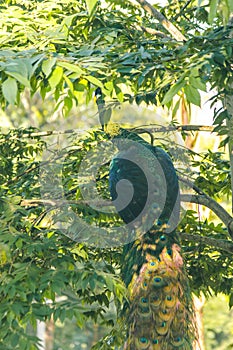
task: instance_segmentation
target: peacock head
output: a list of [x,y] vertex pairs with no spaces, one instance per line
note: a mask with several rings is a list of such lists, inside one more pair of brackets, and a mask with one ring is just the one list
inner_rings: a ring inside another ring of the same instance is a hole
[[107,134],[110,138],[113,143],[119,150],[128,149],[130,144],[131,145],[133,144],[125,142],[127,140],[142,144],[146,143],[146,141],[139,136],[134,132],[133,131],[129,131],[126,129],[122,128],[119,124],[115,124],[109,123],[106,128],[105,130]]

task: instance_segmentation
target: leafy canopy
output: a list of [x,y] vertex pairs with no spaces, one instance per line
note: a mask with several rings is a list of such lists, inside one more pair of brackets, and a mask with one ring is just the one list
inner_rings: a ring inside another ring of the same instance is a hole
[[[232,26],[227,24],[229,15],[232,10],[231,1],[220,2],[214,1],[171,1],[163,8],[158,5],[154,6],[177,26],[186,38],[184,42],[176,42],[167,31],[140,6],[122,0],[100,2],[94,1],[29,1],[9,0],[1,2],[0,99],[2,107],[6,109],[9,104],[19,104],[24,92],[28,91],[32,96],[38,92],[46,102],[51,97],[56,101],[56,108],[62,108],[64,115],[68,115],[72,108],[81,104],[84,98],[88,104],[96,88],[100,86],[107,102],[113,104],[129,102],[163,105],[173,109],[173,117],[182,102],[200,106],[202,90],[217,89],[213,104],[218,100],[223,101],[226,95],[232,93]],[[104,316],[113,299],[118,312],[127,295],[119,274],[121,248],[101,249],[71,240],[55,227],[56,220],[63,220],[56,201],[45,208],[40,197],[42,170],[49,164],[41,162],[42,152],[48,148],[44,138],[40,137],[36,130],[18,130],[1,135],[0,144],[1,167],[0,262],[0,296],[1,300],[0,317],[0,345],[7,349],[36,349],[36,338],[25,330],[29,323],[35,327],[36,321],[49,319],[52,315],[55,321],[75,317],[78,325],[82,326],[87,318],[100,319],[115,327],[111,337],[99,344],[99,349],[108,349],[112,340],[120,344],[123,340],[114,318],[108,319]],[[232,246],[226,227],[216,219],[201,221],[197,213],[189,210],[185,214],[178,230],[189,235],[189,239],[183,241],[187,268],[190,278],[192,290],[197,293],[201,290],[206,294],[223,292],[229,295],[232,307]],[[80,139],[74,136],[67,149],[52,153],[47,161],[51,164],[61,164],[61,159],[65,157],[61,176],[64,194],[72,206],[72,210],[89,223],[110,227],[114,224],[120,225],[119,217],[92,210],[85,203],[79,190],[76,174],[83,156],[100,142],[107,138],[99,129]],[[199,157],[188,152],[191,169],[190,176],[200,189],[216,201],[227,201],[231,187],[229,179],[230,167],[223,153],[209,151]],[[229,117],[226,110],[222,107],[215,110],[216,131],[224,135],[229,133],[224,123]],[[105,198],[109,198],[107,179],[108,169],[107,163],[100,169],[97,184],[98,190]],[[77,228],[70,216],[70,232],[76,234]],[[178,161],[183,155],[183,150],[177,153]],[[198,241],[194,238],[198,235],[204,240]],[[226,12],[223,2],[228,6]]]

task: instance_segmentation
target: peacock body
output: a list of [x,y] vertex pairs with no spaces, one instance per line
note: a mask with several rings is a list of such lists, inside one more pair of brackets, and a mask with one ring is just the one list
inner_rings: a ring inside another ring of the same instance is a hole
[[193,320],[192,303],[187,279],[180,250],[178,235],[175,229],[179,218],[179,189],[177,175],[169,155],[161,148],[151,145],[135,133],[120,128],[115,135],[112,140],[120,152],[113,159],[110,166],[109,183],[112,200],[120,216],[128,227],[129,235],[129,243],[124,246],[122,264],[122,277],[129,291],[129,304],[126,311],[127,317],[126,321],[128,330],[124,350],[170,350],[174,349],[185,350],[191,350],[193,341],[195,337],[195,328]]

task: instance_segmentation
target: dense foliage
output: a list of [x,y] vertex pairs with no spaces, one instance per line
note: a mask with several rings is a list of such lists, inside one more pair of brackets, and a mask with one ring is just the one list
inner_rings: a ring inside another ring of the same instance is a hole
[[[101,87],[108,109],[122,103],[151,104],[157,106],[164,105],[172,110],[173,125],[178,110],[181,106],[188,110],[191,104],[201,106],[201,93],[208,89],[217,91],[211,102],[221,101],[222,105],[215,109],[215,131],[227,136],[223,139],[222,146],[227,144],[231,136],[225,122],[230,116],[224,105],[224,99],[232,94],[232,75],[233,53],[232,25],[227,21],[232,10],[230,1],[225,1],[228,11],[215,1],[206,2],[202,1],[169,1],[165,7],[154,6],[177,26],[186,38],[185,42],[178,42],[153,18],[138,5],[119,0],[107,2],[66,0],[52,1],[29,1],[7,0],[1,2],[0,100],[3,108],[7,110],[10,103],[19,105],[25,92],[31,96],[40,94],[43,100],[54,99],[56,103],[55,109],[62,109],[64,116],[68,115],[71,109],[91,100],[96,87]],[[54,321],[76,318],[78,326],[82,326],[89,318],[101,320],[111,326],[115,325],[111,336],[98,345],[97,349],[109,349],[114,340],[116,345],[122,343],[122,325],[116,323],[115,316],[104,317],[109,305],[113,303],[119,313],[126,292],[119,275],[121,247],[96,247],[74,238],[78,236],[79,229],[73,216],[69,216],[69,234],[64,235],[55,224],[68,218],[61,209],[64,199],[68,207],[90,225],[109,228],[122,222],[115,213],[106,214],[88,206],[83,197],[77,174],[81,161],[87,152],[107,139],[103,131],[95,130],[84,136],[71,135],[64,148],[52,148],[36,129],[3,132],[0,139],[0,225],[0,301],[0,349],[36,349],[36,337],[25,331],[29,324],[36,328],[36,320],[46,320],[53,316]],[[232,245],[225,221],[214,216],[203,222],[195,211],[187,210],[179,226],[192,290],[197,294],[202,290],[206,295],[222,292],[229,296],[230,306],[233,306],[232,273]],[[180,176],[193,181],[197,193],[220,203],[227,203],[231,195],[230,164],[223,152],[208,151],[204,154],[198,155],[190,151],[185,155],[190,169],[180,169]],[[99,194],[105,199],[109,198],[108,183],[108,163],[101,165],[96,181]],[[178,165],[184,156],[183,148],[172,151],[173,144],[167,144],[167,148]],[[43,181],[47,170],[55,190],[51,199]],[[187,181],[183,191],[191,193]]]

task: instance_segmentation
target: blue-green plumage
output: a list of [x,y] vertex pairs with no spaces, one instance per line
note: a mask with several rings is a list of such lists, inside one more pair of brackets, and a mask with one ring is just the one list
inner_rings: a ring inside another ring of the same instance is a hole
[[[115,203],[116,208],[123,221],[128,224],[139,217],[140,213],[144,210],[146,216],[149,211],[154,213],[153,223],[168,224],[172,227],[176,227],[179,216],[179,189],[177,176],[172,162],[168,154],[159,147],[151,145],[135,133],[120,128],[118,135],[113,139],[113,143],[117,146],[120,151],[112,161],[110,166],[109,183],[111,196]],[[127,203],[128,197],[132,190],[133,187],[133,196],[127,206],[121,206],[121,203],[116,201],[119,193],[121,200]],[[117,192],[117,184],[122,180],[128,180],[124,185],[120,186]]]

